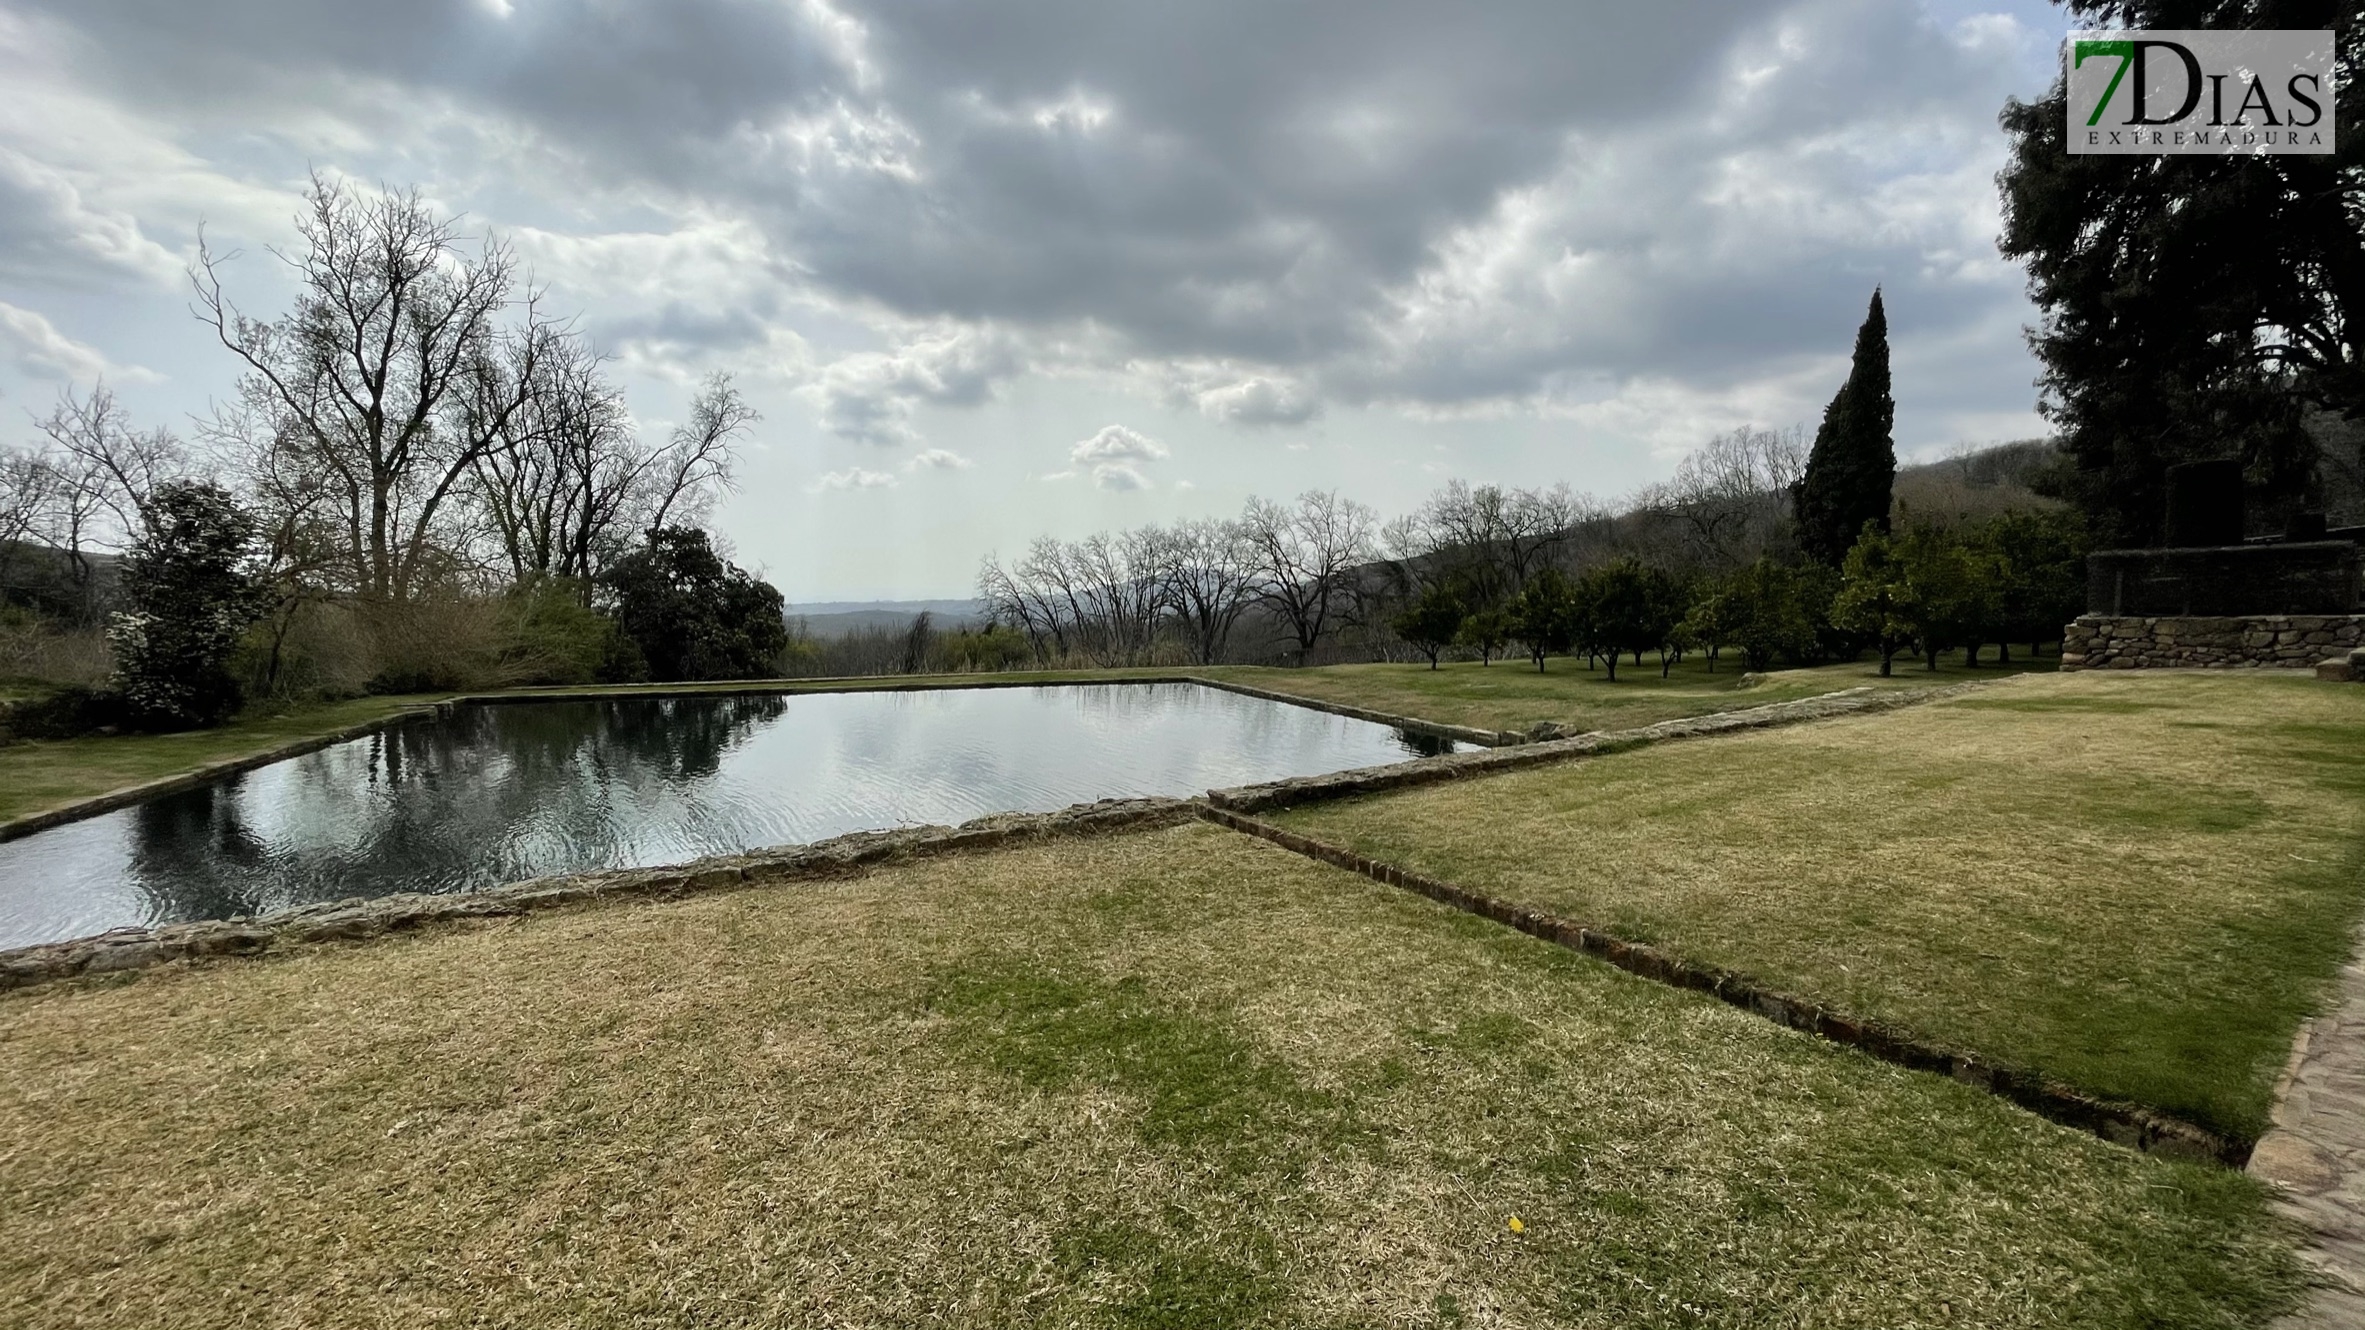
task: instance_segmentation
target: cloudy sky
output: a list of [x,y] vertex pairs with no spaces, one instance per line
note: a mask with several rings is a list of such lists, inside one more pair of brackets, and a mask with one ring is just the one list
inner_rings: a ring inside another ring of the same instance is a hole
[[2035,434],[2022,276],[1995,255],[1999,107],[2048,83],[2065,21],[2047,4],[1888,0],[1722,3],[1108,3],[920,0],[0,0],[0,428],[19,442],[64,386],[106,377],[143,421],[183,429],[228,389],[233,367],[189,314],[186,269],[201,223],[242,306],[271,313],[291,294],[279,260],[308,170],[419,188],[438,205],[505,236],[614,362],[644,429],[666,429],[701,375],[728,369],[763,413],[719,526],[793,600],[966,595],[980,555],[1053,534],[1236,511],[1245,496],[1334,487],[1392,514],[1448,479],[1572,485],[1609,498],[1666,475],[1687,448],[1734,425],[1811,422],[1835,387],[1872,286],[1888,292],[1902,452]]

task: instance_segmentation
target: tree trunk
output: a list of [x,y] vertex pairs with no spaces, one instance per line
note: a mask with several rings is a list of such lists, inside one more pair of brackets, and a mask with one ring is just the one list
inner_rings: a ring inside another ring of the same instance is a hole
[[1891,676],[1894,648],[1883,644],[1879,676],[1885,678]]

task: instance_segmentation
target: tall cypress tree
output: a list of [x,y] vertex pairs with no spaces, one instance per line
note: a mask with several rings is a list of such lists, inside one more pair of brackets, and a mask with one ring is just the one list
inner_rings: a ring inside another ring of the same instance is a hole
[[1820,563],[1837,567],[1868,520],[1887,532],[1896,463],[1892,436],[1894,415],[1885,313],[1880,292],[1875,288],[1867,316],[1857,333],[1850,375],[1826,409],[1802,477],[1793,491],[1797,531],[1802,550]]

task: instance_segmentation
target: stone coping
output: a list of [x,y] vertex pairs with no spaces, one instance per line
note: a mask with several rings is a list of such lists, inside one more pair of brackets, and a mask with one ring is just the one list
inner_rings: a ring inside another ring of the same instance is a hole
[[811,685],[789,680],[735,681],[667,687],[633,685],[466,693],[406,707],[378,718],[193,767],[179,774],[126,786],[0,823],[0,843],[207,784],[216,780],[423,719],[446,716],[460,706],[679,697],[756,696],[1114,685],[1193,684],[1371,722],[1433,737],[1488,747],[1525,744],[1527,735],[1458,726],[1390,714],[1184,673],[1096,679],[1048,680],[1002,680],[989,677],[926,679],[865,678],[825,679]]
[[1946,1076],[2010,1101],[2051,1120],[2144,1152],[2242,1167],[2251,1154],[2252,1142],[2226,1136],[2141,1105],[2098,1098],[2043,1075],[1928,1042],[1882,1023],[1836,1011],[1803,998],[1773,990],[1747,974],[1690,962],[1658,947],[1629,941],[1579,923],[1480,894],[1214,805],[1202,805],[1202,817],[1315,860],[1340,867],[1601,960],[1640,977],[1674,987],[1699,991],[1772,1021],[1906,1067]]

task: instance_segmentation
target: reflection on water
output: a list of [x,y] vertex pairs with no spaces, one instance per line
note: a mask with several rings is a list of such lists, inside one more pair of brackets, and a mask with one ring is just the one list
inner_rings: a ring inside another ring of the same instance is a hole
[[1045,811],[1106,796],[1187,795],[1207,788],[1377,764],[1441,750],[1439,741],[1316,711],[1185,684],[814,695],[650,698],[469,707],[441,720],[410,724],[0,846],[0,947],[93,933],[114,926],[252,914],[305,902],[406,891],[454,892],[550,873],[653,864],[894,825],[955,822],[993,811]]

